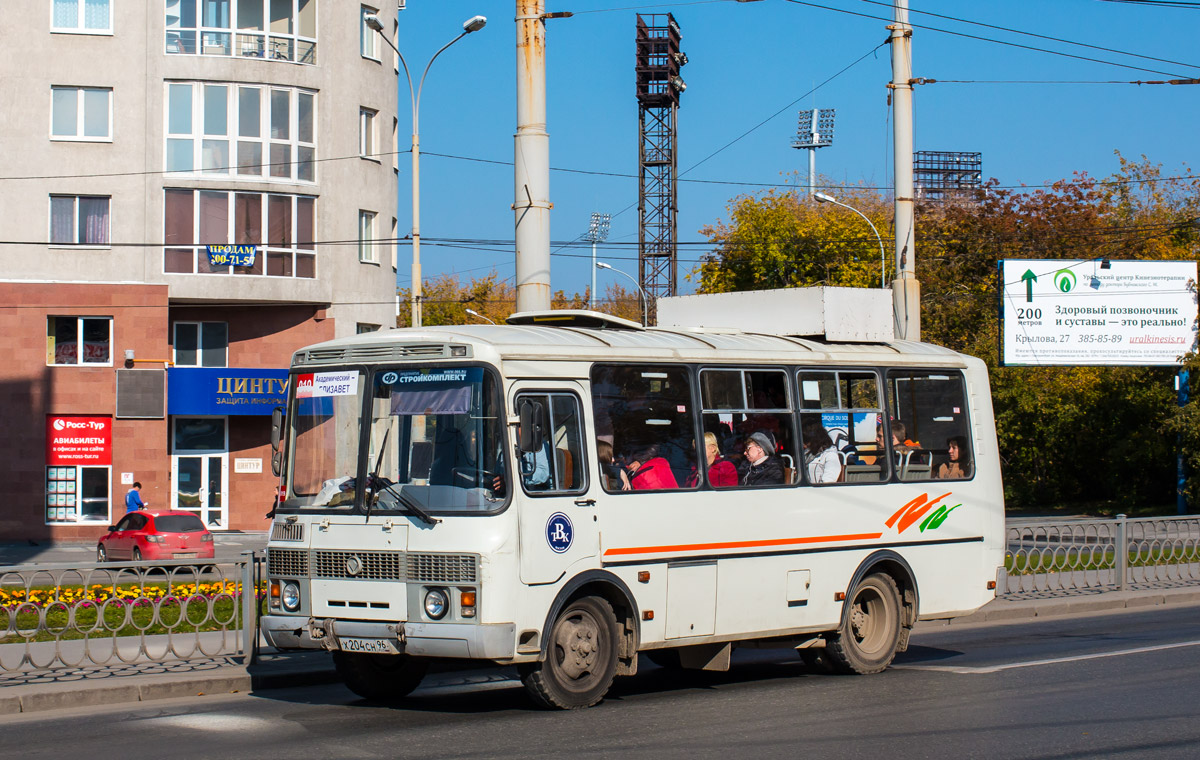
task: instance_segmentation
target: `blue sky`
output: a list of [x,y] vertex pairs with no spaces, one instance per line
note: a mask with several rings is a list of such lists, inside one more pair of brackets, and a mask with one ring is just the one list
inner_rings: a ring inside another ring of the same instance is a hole
[[[635,14],[673,13],[682,31],[687,86],[679,112],[679,166],[683,180],[679,186],[678,239],[701,242],[700,228],[724,217],[730,199],[775,183],[805,181],[808,153],[790,148],[799,108],[837,108],[834,146],[818,151],[817,170],[839,184],[891,185],[890,125],[885,86],[890,79],[890,53],[885,41],[889,5],[865,0],[817,0],[805,5],[781,0],[641,3],[636,0],[551,0],[547,11],[574,11],[574,18],[547,21],[547,116],[552,168],[629,175],[614,177],[555,170],[550,173],[551,236],[555,249],[585,232],[592,211],[614,213],[609,245],[601,249],[600,258],[636,277],[638,116],[634,87]],[[1200,86],[1137,86],[1126,84],[987,84],[985,80],[1123,81],[1200,77],[1200,52],[1193,51],[1200,10],[1098,0],[1012,0],[1001,2],[910,0],[911,23],[1126,65],[1121,67],[917,28],[913,38],[913,76],[971,82],[918,86],[914,102],[914,150],[982,151],[984,174],[1006,186],[1043,184],[1083,171],[1102,178],[1118,169],[1114,151],[1164,164],[1169,174],[1189,173],[1200,107]],[[502,279],[513,274],[513,173],[511,163],[515,125],[515,3],[510,0],[409,0],[400,20],[399,46],[417,78],[431,55],[477,13],[488,16],[488,27],[457,42],[432,66],[421,101],[421,198],[422,264],[426,278],[456,271],[465,280],[496,270]],[[589,248],[557,249],[552,261],[552,288],[581,293],[589,282]],[[399,228],[404,235],[411,225],[409,157],[401,155]],[[680,292],[695,289],[684,278],[702,249],[686,245],[680,252]],[[1102,50],[940,18],[920,11],[1107,48]],[[408,148],[407,85],[401,82],[400,148]],[[411,248],[401,245],[398,285],[409,286]],[[435,246],[435,238],[478,240],[461,247]],[[864,55],[863,60],[810,94],[811,90]],[[600,272],[599,292],[616,276]],[[1112,50],[1173,61],[1146,60]]]

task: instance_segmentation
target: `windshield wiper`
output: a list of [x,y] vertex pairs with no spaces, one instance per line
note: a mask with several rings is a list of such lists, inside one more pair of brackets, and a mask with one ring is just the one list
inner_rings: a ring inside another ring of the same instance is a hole
[[[379,481],[378,475],[381,468],[383,457],[386,450],[387,441],[392,427],[388,427],[385,432],[375,466],[369,477],[367,487],[373,492]],[[372,506],[378,499],[379,493],[368,493],[366,497],[365,504],[366,521],[369,522]]]
[[395,496],[398,503],[405,507],[407,511],[428,524],[433,525],[437,524],[442,521],[438,518],[434,517],[427,512],[412,499],[395,488],[401,484],[394,483],[388,485],[376,494],[375,499],[377,500],[384,493],[389,493]]

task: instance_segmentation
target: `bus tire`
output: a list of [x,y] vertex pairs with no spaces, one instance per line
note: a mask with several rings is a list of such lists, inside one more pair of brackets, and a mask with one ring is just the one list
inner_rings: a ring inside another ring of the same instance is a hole
[[396,655],[335,651],[332,656],[338,676],[353,693],[367,700],[385,703],[398,700],[408,695],[419,686],[428,668],[428,660],[404,654]]
[[902,615],[900,594],[893,579],[885,573],[874,573],[863,578],[848,596],[847,607],[838,631],[827,639],[826,653],[837,672],[848,674],[869,674],[881,672],[893,661],[900,640]]
[[613,609],[607,600],[597,596],[585,596],[569,602],[561,611],[550,629],[546,658],[540,662],[520,666],[521,679],[532,699],[540,706],[561,709],[580,709],[595,705],[604,697],[611,685],[617,669],[619,632]]

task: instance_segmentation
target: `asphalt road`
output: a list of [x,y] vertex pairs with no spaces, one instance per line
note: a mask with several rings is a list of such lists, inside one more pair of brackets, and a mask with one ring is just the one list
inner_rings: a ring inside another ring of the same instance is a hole
[[890,671],[869,678],[811,675],[789,652],[742,650],[729,673],[682,675],[645,665],[637,677],[618,680],[607,701],[590,710],[566,713],[535,710],[507,669],[441,673],[397,707],[380,707],[360,701],[339,685],[155,702],[141,707],[127,706],[0,717],[5,758],[222,758],[575,757],[734,758],[738,757],[901,758],[1196,758],[1200,747],[1200,606],[1044,620],[1002,625],[957,626],[921,631]]

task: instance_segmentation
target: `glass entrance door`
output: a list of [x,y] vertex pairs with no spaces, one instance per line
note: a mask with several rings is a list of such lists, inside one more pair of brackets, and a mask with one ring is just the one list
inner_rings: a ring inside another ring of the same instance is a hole
[[226,529],[228,519],[226,494],[228,478],[227,428],[225,418],[194,418],[176,417],[173,422],[172,485],[172,508],[195,513],[211,529]]

